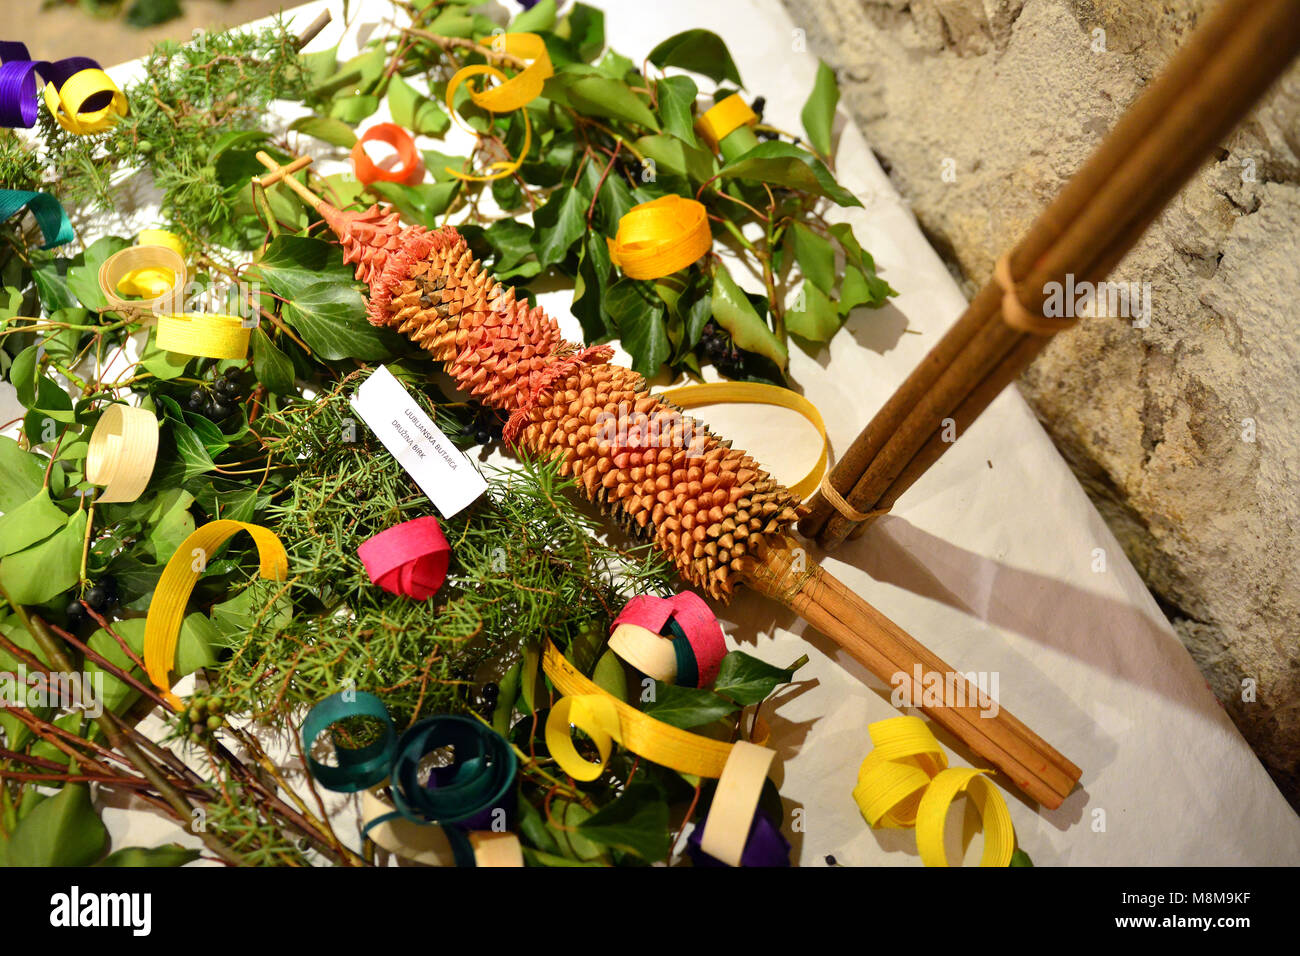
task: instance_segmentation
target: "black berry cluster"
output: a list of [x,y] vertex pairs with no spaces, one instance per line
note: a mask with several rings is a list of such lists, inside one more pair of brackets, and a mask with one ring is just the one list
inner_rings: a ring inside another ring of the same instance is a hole
[[200,414],[214,421],[220,421],[230,416],[246,395],[241,381],[242,369],[232,366],[222,375],[217,375],[212,386],[198,386],[188,396],[187,406],[190,411]]
[[101,616],[106,616],[112,608],[118,604],[119,598],[117,582],[110,575],[97,582],[88,583],[79,597],[74,594],[65,608],[68,630],[75,631],[91,619],[82,602]]
[[716,366],[721,373],[734,379],[743,375],[743,354],[726,331],[717,325],[715,321],[711,320],[703,328],[699,344],[699,350],[701,355]]
[[495,682],[485,682],[479,691],[476,703],[478,712],[486,718],[490,719],[498,703],[500,692],[499,685]]
[[474,418],[470,422],[469,433],[477,444],[486,445],[500,439],[502,432],[502,424],[495,412],[485,407],[480,407],[475,412]]

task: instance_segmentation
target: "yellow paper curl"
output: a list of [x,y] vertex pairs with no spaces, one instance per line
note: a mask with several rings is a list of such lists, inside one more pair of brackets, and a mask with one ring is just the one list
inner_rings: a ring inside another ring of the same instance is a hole
[[[455,95],[461,84],[475,76],[486,75],[498,80],[499,86],[478,91],[471,85],[468,90],[471,101],[481,108],[494,113],[510,112],[524,107],[541,93],[546,79],[553,74],[553,67],[543,40],[538,35],[530,33],[506,33],[493,38],[493,50],[533,62],[509,79],[501,70],[486,64],[466,66],[453,75],[447,86],[446,103],[451,116],[466,132],[477,133],[460,119],[454,105]],[[487,168],[495,172],[481,177],[445,167],[447,173],[464,181],[487,182],[511,175],[521,166],[531,147],[531,123],[526,109],[523,113],[525,134],[522,148],[516,161],[496,161]]]
[[[44,88],[44,96],[48,109],[62,128],[74,134],[83,135],[98,133],[108,129],[119,116],[125,116],[129,110],[125,95],[105,72],[98,69],[90,68],[77,72],[66,80],[61,88],[56,90],[53,83],[47,83]],[[82,106],[95,95],[106,92],[112,95],[108,105],[91,113],[81,114]]]
[[612,262],[631,278],[640,280],[663,277],[690,265],[708,252],[713,242],[704,205],[696,201],[671,194],[633,207],[620,220],[615,238],[607,241]]
[[759,118],[739,94],[733,94],[715,105],[698,118],[695,125],[696,129],[715,152],[718,148],[721,142],[728,135],[742,125],[752,126],[757,124]]
[[[555,713],[564,701],[557,702],[547,720],[547,745],[562,768],[576,779],[591,780],[599,776],[609,752],[601,749],[601,734],[647,760],[682,773],[711,778],[720,778],[732,749],[732,744],[693,734],[660,721],[615,698],[579,672],[549,641],[543,657],[544,672],[560,692],[568,698],[595,698],[603,704],[589,699],[569,704],[568,716],[577,716],[585,732],[592,737],[603,757],[601,765],[593,764],[577,755],[570,739],[568,746],[552,744],[552,721],[555,721],[555,732],[567,738],[569,722]],[[609,718],[611,709],[617,719],[616,723]]]
[[177,644],[186,606],[195,584],[213,553],[238,531],[248,531],[258,549],[261,577],[273,580],[285,580],[288,572],[287,554],[278,537],[270,530],[259,525],[223,519],[219,519],[203,525],[190,534],[171,557],[157,583],[147,614],[144,643],[144,660],[149,677],[173,706],[180,706],[180,701],[170,690],[169,673],[174,662]]
[[817,430],[821,440],[821,451],[818,461],[808,473],[789,486],[789,490],[804,501],[817,490],[828,464],[829,451],[826,428],[823,417],[815,405],[805,397],[789,389],[760,383],[744,382],[722,382],[683,386],[663,391],[656,396],[682,409],[688,409],[708,404],[745,403],[767,404],[790,409],[799,413]]
[[1007,867],[1015,848],[1015,833],[1003,796],[985,775],[988,771],[966,768],[947,769],[947,757],[923,719],[907,716],[872,723],[868,728],[874,747],[861,764],[853,796],[864,818],[872,827],[915,828],[920,856],[925,866],[947,866],[944,844],[945,823],[950,805],[957,795],[965,791],[972,799],[982,819],[984,846],[980,866]]
[[[116,290],[119,294],[136,296],[143,299],[157,299],[172,290],[178,282],[174,270],[160,266],[146,266],[131,270],[118,280]],[[141,231],[137,238],[136,247],[158,247],[168,249],[184,260],[185,248],[179,236],[167,230],[151,229]]]
[[188,314],[173,314],[159,317],[156,335],[156,344],[159,349],[190,355],[221,359],[242,359],[247,355],[252,328],[246,327],[238,317],[226,315]]

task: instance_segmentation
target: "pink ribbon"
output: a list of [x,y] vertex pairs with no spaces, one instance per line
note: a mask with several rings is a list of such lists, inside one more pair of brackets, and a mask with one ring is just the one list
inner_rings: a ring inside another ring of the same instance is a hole
[[726,653],[726,645],[721,626],[705,601],[694,592],[684,591],[667,598],[645,595],[634,597],[624,607],[611,626],[611,631],[621,624],[633,624],[662,635],[671,617],[676,620],[692,649],[699,673],[699,686],[703,687],[713,683],[717,676],[721,662]]
[[445,579],[450,557],[450,548],[435,517],[427,516],[404,522],[373,536],[360,545],[358,553],[372,582],[392,594],[406,596],[420,601],[427,600],[437,593]]

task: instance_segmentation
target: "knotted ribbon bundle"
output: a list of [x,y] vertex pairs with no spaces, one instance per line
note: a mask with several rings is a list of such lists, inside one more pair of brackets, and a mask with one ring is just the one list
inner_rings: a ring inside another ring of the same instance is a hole
[[126,97],[95,60],[85,57],[72,57],[52,62],[31,60],[25,43],[0,40],[0,103],[0,126],[30,128],[36,123],[38,107],[36,75],[45,80],[44,100],[60,127],[75,134],[84,135],[105,131],[120,116],[126,115],[128,109]]
[[[303,750],[311,776],[326,789],[346,793],[368,791],[363,801],[364,833],[385,849],[422,862],[457,866],[523,865],[518,843],[514,836],[499,830],[513,816],[517,759],[508,742],[496,732],[468,717],[438,714],[418,721],[398,738],[388,711],[376,696],[360,691],[343,691],[324,699],[309,712],[301,728]],[[358,748],[335,747],[337,766],[324,765],[310,754],[317,738],[334,724],[355,717],[370,717],[381,726],[378,738]],[[421,763],[431,752],[450,747],[452,762],[432,769],[425,784],[420,783]],[[388,780],[388,799],[377,791]]]
[[358,552],[371,581],[390,593],[422,601],[432,598],[444,583],[450,557],[450,548],[436,518],[427,516],[401,523],[370,538],[359,547]]
[[610,647],[623,660],[655,679],[691,687],[709,686],[715,680],[726,648],[721,626],[704,600],[692,592],[684,591],[667,598],[645,595],[635,597],[628,602],[613,622]]

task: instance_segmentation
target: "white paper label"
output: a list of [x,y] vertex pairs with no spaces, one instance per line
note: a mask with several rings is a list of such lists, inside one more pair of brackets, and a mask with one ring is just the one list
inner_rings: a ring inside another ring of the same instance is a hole
[[450,518],[474,501],[487,489],[486,481],[465,455],[460,451],[422,410],[403,386],[385,367],[380,366],[357,390],[351,400],[352,406],[373,432],[431,500],[443,518]]

